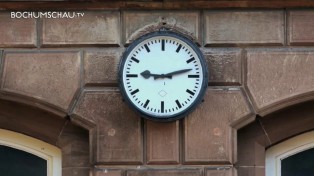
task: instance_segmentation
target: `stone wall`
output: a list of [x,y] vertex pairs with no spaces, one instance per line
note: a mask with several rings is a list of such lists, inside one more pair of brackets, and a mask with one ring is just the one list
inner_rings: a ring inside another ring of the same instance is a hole
[[[70,127],[53,133],[62,132],[52,142],[44,135],[36,137],[61,147],[63,151],[63,175],[123,176],[245,176],[264,175],[264,162],[253,163],[243,161],[247,158],[238,156],[237,130],[255,120],[256,115],[264,116],[283,108],[302,102],[314,99],[314,50],[313,46],[314,42],[314,10],[234,10],[142,11],[138,10],[86,11],[84,17],[72,19],[10,19],[10,12],[0,11],[0,78],[1,82],[0,99],[12,101],[30,106],[53,115],[57,119],[78,125],[86,130]],[[192,113],[182,120],[170,123],[159,123],[143,120],[124,103],[118,90],[117,71],[121,55],[128,44],[145,33],[157,30],[161,27],[166,27],[188,37],[199,45],[208,63],[209,77],[209,85],[203,103]],[[6,121],[9,129],[17,131],[23,130]],[[34,136],[37,134],[26,130],[24,133]],[[36,132],[41,133],[46,130],[38,128]],[[248,172],[252,168],[257,170]]]

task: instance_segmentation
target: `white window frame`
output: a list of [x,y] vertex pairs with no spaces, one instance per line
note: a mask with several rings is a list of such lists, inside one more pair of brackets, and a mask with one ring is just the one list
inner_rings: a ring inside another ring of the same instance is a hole
[[309,149],[314,148],[314,131],[310,132],[308,132],[297,136],[278,144],[266,150],[266,176],[281,176],[281,160],[282,160],[288,157],[304,151]]
[[1,145],[13,148],[24,151],[37,156],[47,161],[47,176],[62,176],[61,151],[59,148],[34,138],[18,133],[2,129],[0,129],[0,145]]

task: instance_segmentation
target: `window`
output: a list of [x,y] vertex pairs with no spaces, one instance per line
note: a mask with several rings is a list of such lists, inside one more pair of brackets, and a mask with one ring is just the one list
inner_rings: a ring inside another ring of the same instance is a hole
[[[38,176],[44,173],[48,176],[61,176],[61,151],[56,147],[39,140],[17,133],[5,130],[0,129],[0,153],[7,153],[4,155],[0,155],[0,162],[6,161],[6,157],[10,157],[10,159],[7,159],[7,162],[14,162],[25,161],[18,163],[12,163],[16,165],[15,170],[18,164],[21,169],[26,169],[25,172],[29,172]],[[13,172],[12,174],[19,174],[14,171],[7,167],[0,167],[0,173],[4,173]],[[40,168],[28,170],[30,167],[27,166],[30,164],[26,162],[32,162],[36,164],[36,167],[40,167]]]
[[266,176],[293,176],[297,175],[308,176],[314,176],[314,132],[309,132],[290,139],[270,148],[266,152]]

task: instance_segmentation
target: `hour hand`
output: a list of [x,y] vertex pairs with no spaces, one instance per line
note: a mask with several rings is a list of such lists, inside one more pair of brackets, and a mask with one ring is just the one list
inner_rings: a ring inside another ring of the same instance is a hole
[[149,72],[151,71],[148,70],[146,70],[141,73],[140,74],[146,79],[150,78],[151,75],[152,77],[153,75],[154,79],[163,78],[170,78],[171,80],[172,76],[170,75],[168,75],[168,76],[164,74],[153,74]]
[[183,70],[179,70],[175,71],[165,74],[165,76],[172,76],[178,74],[184,73],[192,70],[193,69],[181,69]]
[[150,78],[150,76],[154,76],[154,74],[151,74],[149,70],[146,70],[141,73],[140,74],[146,79]]

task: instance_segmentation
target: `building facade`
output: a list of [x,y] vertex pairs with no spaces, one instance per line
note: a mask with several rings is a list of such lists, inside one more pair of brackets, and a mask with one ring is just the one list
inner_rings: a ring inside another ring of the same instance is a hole
[[[33,2],[9,2],[0,2],[0,128],[9,131],[24,134],[58,148],[61,156],[61,170],[62,176],[234,176],[280,176],[275,160],[270,162],[271,158],[285,152],[280,147],[274,152],[267,152],[299,135],[306,134],[303,144],[310,144],[312,140],[310,131],[314,128],[314,17],[313,2],[303,1],[179,1],[157,1]],[[162,123],[144,120],[125,104],[118,89],[118,66],[122,55],[128,45],[141,36],[150,32],[157,31],[164,28],[184,35],[196,43],[203,53],[208,64],[209,82],[203,102],[190,114],[181,121]],[[72,12],[84,14],[73,18],[50,18],[46,17],[36,18],[36,13],[49,11],[61,13]],[[301,143],[291,141],[295,147],[286,151],[298,148]],[[52,172],[55,166],[47,169]]]

